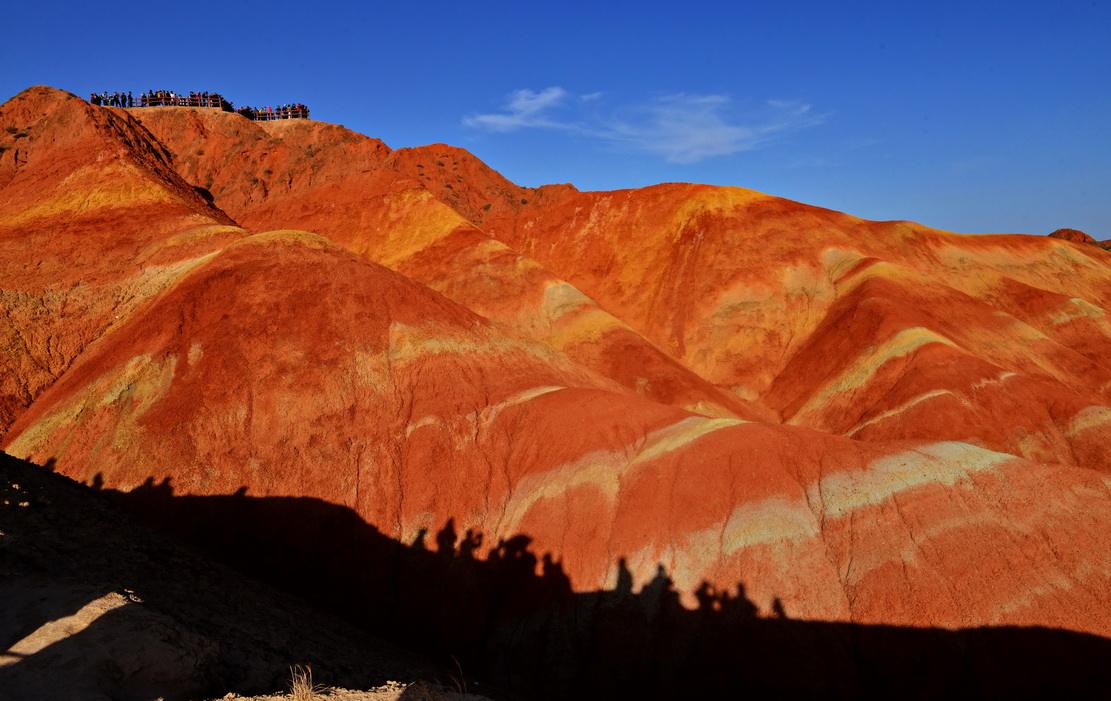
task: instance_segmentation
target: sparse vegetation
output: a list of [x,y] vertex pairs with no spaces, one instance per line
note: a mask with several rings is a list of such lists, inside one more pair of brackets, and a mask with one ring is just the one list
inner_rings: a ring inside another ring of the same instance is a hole
[[453,674],[449,675],[457,693],[466,697],[467,691],[466,679],[461,665],[458,659],[453,655],[450,656],[455,665],[458,672],[458,676]]
[[521,206],[522,205],[526,205],[528,204],[528,200],[524,198],[523,197],[520,201]]
[[482,208],[484,211],[488,211],[491,209],[492,205],[491,203],[485,203]]
[[9,126],[5,128],[8,133],[11,134],[15,134],[20,131],[17,127],[13,126]]
[[314,701],[318,698],[318,694],[323,691],[322,687],[313,684],[311,668],[296,665],[291,668],[291,683],[290,698],[294,701]]
[[22,131],[17,132],[14,137],[15,139],[19,139],[28,137],[28,132],[24,130],[20,130]]
[[273,172],[271,168],[267,168],[263,170],[263,174],[268,177],[271,176]]
[[436,163],[436,165],[440,167],[444,167],[445,165],[443,161],[441,160],[437,160]]

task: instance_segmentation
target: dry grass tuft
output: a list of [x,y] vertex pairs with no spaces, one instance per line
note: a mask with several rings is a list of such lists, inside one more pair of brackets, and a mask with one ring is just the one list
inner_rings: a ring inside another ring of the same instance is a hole
[[318,694],[323,691],[322,687],[313,684],[311,667],[296,665],[290,668],[291,674],[291,685],[290,698],[294,701],[314,701],[318,698]]
[[467,692],[466,678],[463,672],[462,666],[456,657],[452,654],[451,659],[455,664],[458,671],[458,678],[454,675],[450,675],[452,682],[456,689],[456,693],[464,697],[468,695]]

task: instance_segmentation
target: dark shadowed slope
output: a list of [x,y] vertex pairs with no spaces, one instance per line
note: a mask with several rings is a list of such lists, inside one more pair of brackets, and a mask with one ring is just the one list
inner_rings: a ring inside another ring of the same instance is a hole
[[[743,582],[724,589],[703,582],[694,608],[683,606],[664,566],[644,586],[635,586],[623,559],[617,559],[614,589],[574,593],[558,559],[538,551],[524,533],[499,541],[482,557],[483,533],[459,530],[453,519],[406,545],[387,537],[346,508],[307,498],[258,498],[241,491],[224,496],[176,496],[169,482],[149,482],[129,492],[105,490],[105,497],[244,570],[304,596],[347,619],[363,621],[401,641],[428,650],[445,663],[456,659],[469,674],[497,682],[487,692],[497,697],[518,692],[525,698],[687,698],[755,693],[848,696],[904,694],[924,698],[1041,696],[1106,688],[1111,681],[1111,640],[1045,628],[924,629],[798,621],[778,599],[764,610],[748,598]],[[311,661],[333,681],[351,682],[356,649],[342,650],[344,627],[216,568],[199,571],[182,551],[131,526],[113,523],[110,509],[92,493],[20,461],[3,458],[4,497],[12,502],[5,505],[4,572],[22,567],[20,579],[7,578],[2,586],[17,589],[45,571],[54,586],[31,607],[42,621],[58,618],[111,591],[120,603],[75,636],[0,669],[0,682],[22,682],[63,653],[84,654],[101,639],[121,645],[114,664],[126,666],[130,654],[160,654],[155,669],[122,677],[148,693],[173,697],[183,678],[225,683],[238,689],[265,684],[265,667],[284,655]],[[119,641],[142,626],[174,634],[138,648]],[[34,627],[35,620],[13,619],[9,611],[3,631],[6,645]],[[60,574],[88,582],[107,577],[91,594],[56,586]],[[375,681],[385,668],[399,674],[387,653],[355,677]],[[90,549],[107,560],[89,572]],[[70,529],[72,538],[64,542],[52,534]],[[275,639],[258,641],[260,627]]]
[[[9,701],[40,699],[188,699],[217,697],[229,691],[248,693],[278,691],[288,685],[290,664],[312,664],[318,682],[363,688],[392,681],[432,680],[443,673],[426,663],[300,601],[205,558],[199,552],[149,530],[96,493],[61,476],[0,453],[0,645],[0,698]],[[304,583],[313,575],[313,563],[300,563],[274,552],[273,567],[304,571],[293,578]]]

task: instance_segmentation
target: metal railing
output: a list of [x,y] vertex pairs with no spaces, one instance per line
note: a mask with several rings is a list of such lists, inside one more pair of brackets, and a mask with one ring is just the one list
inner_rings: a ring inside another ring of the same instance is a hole
[[174,106],[183,107],[194,107],[217,108],[232,112],[232,104],[220,95],[215,93],[183,95],[160,93],[144,94],[135,98],[135,106],[140,107]]
[[270,121],[294,119],[308,119],[310,114],[309,107],[302,105],[295,105],[290,107],[268,108],[259,109],[246,107],[235,111],[245,117],[254,121]]
[[88,100],[95,105],[129,108],[170,107],[215,108],[225,111],[233,111],[253,121],[269,121],[310,118],[309,108],[302,104],[283,105],[278,107],[269,106],[264,108],[246,107],[235,109],[232,103],[217,93],[200,93],[180,94],[169,91],[150,91],[137,95],[130,95],[126,93],[113,93],[109,94],[93,93]]
[[233,111],[233,104],[217,93],[201,93],[179,94],[166,91],[150,91],[136,95],[131,95],[127,93],[93,93],[88,100],[94,105],[127,108],[165,106],[197,107],[218,108],[227,111]]

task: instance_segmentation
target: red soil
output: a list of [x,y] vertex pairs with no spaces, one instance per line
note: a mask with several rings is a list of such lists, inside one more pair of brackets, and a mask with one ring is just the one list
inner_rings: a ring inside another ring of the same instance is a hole
[[[4,450],[41,461],[54,457],[68,475],[125,490],[164,475],[186,494],[308,495],[352,508],[385,534],[408,543],[447,521],[486,533],[488,544],[521,531],[562,562],[576,590],[613,586],[616,558],[625,557],[639,586],[663,563],[687,602],[703,579],[726,588],[741,580],[762,609],[778,596],[792,616],[920,625],[1040,624],[1111,635],[1111,496],[1111,364],[1111,253],[1047,236],[957,236],[906,222],[873,222],[741,189],[681,184],[587,194],[567,186],[520,189],[464,151],[440,145],[392,152],[381,142],[321,122],[253,123],[230,114],[185,109],[109,110],[37,88],[2,107],[0,126],[45,112],[35,130],[77,130],[74,144],[29,176],[0,156],[1,200],[0,249],[9,347],[30,328],[59,283],[72,313],[14,356]],[[203,239],[180,232],[224,217],[195,197],[184,181],[207,188],[224,211],[249,230],[305,229],[246,235],[230,227]],[[139,164],[125,170],[98,167],[76,183],[87,209],[60,206],[54,187],[94,163]],[[48,373],[35,363],[68,334],[78,337]],[[180,266],[150,285],[148,255]],[[157,159],[160,141],[174,158]]]
[[1084,232],[1079,230],[1067,228],[1061,228],[1049,234],[1050,237],[1080,243],[1098,245],[1098,241]]
[[208,205],[172,168],[170,153],[125,111],[95,108],[78,98],[49,88],[30,88],[0,107],[0,194],[0,309],[0,333],[6,353],[0,354],[0,432],[6,428],[88,346],[145,300],[158,293],[201,257],[243,233],[223,212]]

